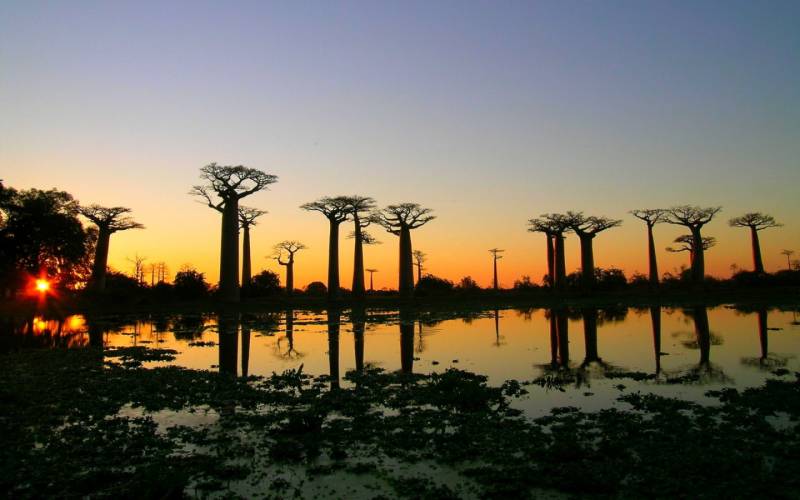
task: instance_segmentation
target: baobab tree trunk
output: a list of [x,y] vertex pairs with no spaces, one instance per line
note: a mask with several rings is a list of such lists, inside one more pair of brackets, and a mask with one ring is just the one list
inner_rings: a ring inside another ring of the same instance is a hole
[[291,258],[286,267],[287,267],[286,284],[286,294],[290,296],[293,295],[294,288],[293,283],[293,262]]
[[652,288],[657,288],[659,285],[659,278],[655,245],[653,233],[653,226],[649,224],[647,225],[648,237],[648,246],[649,268],[649,282]]
[[414,282],[413,271],[412,246],[409,227],[402,227],[400,231],[399,240],[399,291],[401,296],[407,298],[413,296]]
[[595,269],[593,255],[593,241],[594,235],[581,235],[579,236],[581,248],[581,266],[582,270],[581,274],[583,286],[587,289],[593,288],[595,284]]
[[700,285],[703,283],[705,274],[704,267],[704,252],[702,236],[699,228],[691,228],[692,238],[691,268],[691,272],[693,281],[696,285]]
[[329,247],[328,274],[328,298],[333,299],[338,298],[339,294],[339,255],[338,251],[339,239],[339,223],[331,219],[330,224]]
[[249,226],[245,225],[243,229],[242,258],[242,263],[241,284],[242,288],[246,290],[251,285],[251,261],[250,238],[250,231]]
[[109,230],[101,227],[99,231],[91,277],[91,289],[98,292],[102,292],[105,288],[108,256],[111,234]]
[[498,283],[497,264],[497,258],[494,258],[493,263],[493,285],[494,291],[498,291],[499,287]]
[[234,302],[239,302],[239,275],[238,230],[238,201],[235,197],[226,201],[222,213],[221,246],[220,263],[219,296],[223,301]]
[[661,310],[659,306],[650,307],[650,312],[652,329],[654,350],[656,365],[656,374],[660,374],[661,340]]
[[352,287],[352,294],[354,298],[361,299],[365,297],[365,285],[363,255],[363,239],[360,221],[357,214],[354,214],[355,227],[354,232],[355,237],[353,278]]
[[550,288],[552,289],[554,285],[554,269],[555,265],[554,258],[554,238],[551,234],[547,234],[547,259],[548,279]]
[[754,270],[756,273],[763,274],[764,272],[764,268],[761,254],[760,245],[758,234],[758,230],[754,227],[750,227],[751,232],[752,250],[753,254]]
[[563,289],[565,284],[566,276],[565,251],[564,246],[564,235],[554,235],[555,243],[555,280],[554,284],[556,289]]
[[585,348],[585,354],[584,365],[600,360],[598,352],[597,339],[597,310],[589,308],[582,311],[582,314],[584,326]]
[[417,283],[419,283],[421,279],[421,276],[422,266],[420,262],[417,262],[416,266],[417,268]]

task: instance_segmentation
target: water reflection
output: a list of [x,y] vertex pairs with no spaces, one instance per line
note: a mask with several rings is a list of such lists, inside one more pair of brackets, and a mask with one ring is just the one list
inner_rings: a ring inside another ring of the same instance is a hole
[[332,390],[340,387],[339,361],[340,329],[341,310],[337,309],[332,309],[327,312],[328,351],[330,384]]
[[399,314],[400,344],[401,370],[404,373],[413,373],[414,351],[414,316],[408,308],[401,308]]

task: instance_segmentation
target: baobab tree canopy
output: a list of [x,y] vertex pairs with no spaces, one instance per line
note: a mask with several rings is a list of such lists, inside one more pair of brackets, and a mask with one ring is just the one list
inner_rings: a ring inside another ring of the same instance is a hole
[[722,207],[718,206],[714,207],[703,207],[687,205],[679,205],[671,208],[667,210],[667,215],[666,222],[673,224],[686,226],[690,228],[700,228],[711,221],[717,213],[721,212]]
[[132,217],[125,215],[131,213],[131,209],[124,207],[104,207],[96,204],[85,206],[80,206],[78,209],[79,213],[92,222],[100,228],[106,230],[110,233],[131,229],[139,229],[144,228],[144,225],[134,221]]
[[240,206],[238,210],[238,217],[241,228],[248,228],[257,224],[256,221],[258,218],[268,213],[267,211],[249,207]]
[[746,227],[757,230],[778,227],[782,227],[782,224],[777,222],[773,216],[757,212],[747,213],[741,216],[730,219],[728,224],[732,227]]
[[301,205],[301,209],[309,211],[316,211],[321,213],[330,220],[340,223],[348,219],[349,211],[348,197],[341,196],[335,197],[323,197],[317,200]]
[[666,209],[636,209],[628,212],[635,217],[647,223],[648,226],[652,226],[661,223],[667,222],[668,212]]
[[336,197],[324,197],[312,202],[301,205],[301,209],[309,211],[316,211],[323,214],[328,220],[330,225],[329,236],[328,279],[327,291],[329,298],[336,298],[339,294],[339,225],[347,219],[350,213],[348,210],[349,205],[348,198],[344,196],[338,196]]
[[567,211],[565,222],[569,228],[579,236],[593,236],[608,229],[620,226],[622,224],[622,220],[607,218],[609,217],[586,216],[581,212],[575,212]]
[[[681,235],[674,239],[675,246],[666,247],[668,252],[688,252],[693,253],[695,249],[694,246],[694,239],[692,235]],[[707,250],[716,245],[716,238],[712,237],[702,237],[702,249]]]
[[413,294],[414,285],[412,248],[410,231],[420,227],[434,219],[431,209],[425,208],[415,203],[405,203],[396,205],[389,205],[379,212],[374,213],[372,218],[389,232],[400,237],[399,246],[399,291],[402,296],[409,297]]

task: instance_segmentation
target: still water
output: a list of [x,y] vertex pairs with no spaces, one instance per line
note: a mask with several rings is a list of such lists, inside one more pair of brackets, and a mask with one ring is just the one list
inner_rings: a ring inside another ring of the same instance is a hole
[[[766,309],[744,311],[722,306],[713,308],[631,308],[566,310],[508,309],[453,312],[423,312],[408,310],[342,310],[322,311],[290,310],[279,312],[236,314],[188,314],[133,316],[71,316],[59,320],[37,317],[24,321],[2,320],[0,338],[2,349],[49,346],[84,347],[142,346],[175,349],[178,353],[172,364],[194,369],[219,371],[238,376],[265,375],[303,366],[304,373],[331,376],[331,385],[346,384],[344,373],[369,366],[424,374],[454,368],[484,374],[493,385],[512,378],[527,383],[530,394],[517,404],[534,417],[558,406],[575,406],[588,410],[613,406],[622,392],[639,391],[703,401],[705,391],[727,387],[747,388],[760,385],[777,370],[800,371],[800,316],[797,312]],[[145,366],[160,366],[164,362],[151,362]]]

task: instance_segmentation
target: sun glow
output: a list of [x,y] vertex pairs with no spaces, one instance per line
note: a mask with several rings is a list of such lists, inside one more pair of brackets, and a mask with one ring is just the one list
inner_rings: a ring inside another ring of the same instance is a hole
[[40,292],[41,293],[46,293],[50,288],[50,284],[47,280],[43,279],[37,279],[35,283],[36,290]]

